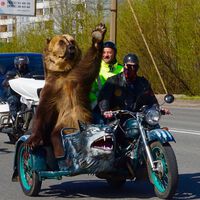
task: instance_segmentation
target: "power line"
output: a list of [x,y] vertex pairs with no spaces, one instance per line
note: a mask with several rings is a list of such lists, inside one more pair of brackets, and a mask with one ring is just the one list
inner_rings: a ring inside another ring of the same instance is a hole
[[154,66],[159,77],[164,90],[167,95],[168,92],[166,88],[163,80],[156,64],[152,54],[146,40],[144,35],[143,33],[137,17],[135,12],[130,2],[130,0],[127,0],[130,8],[132,12],[134,18],[136,22],[136,24],[138,28],[144,42],[148,52],[150,56]]

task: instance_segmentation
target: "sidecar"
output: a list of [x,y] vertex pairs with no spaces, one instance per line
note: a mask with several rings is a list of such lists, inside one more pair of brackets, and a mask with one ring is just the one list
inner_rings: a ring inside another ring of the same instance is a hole
[[108,173],[112,170],[114,162],[115,141],[114,132],[116,125],[90,125],[80,124],[80,130],[74,130],[74,133],[70,134],[64,133],[70,129],[65,127],[61,132],[61,136],[63,143],[63,147],[65,151],[65,155],[63,159],[65,163],[65,167],[61,169],[58,165],[59,160],[58,162],[55,158],[51,146],[42,146],[32,150],[25,146],[25,142],[29,137],[29,135],[24,135],[20,137],[16,144],[16,148],[14,162],[14,170],[12,178],[12,181],[19,181],[21,185],[23,191],[26,195],[31,196],[36,196],[40,191],[41,185],[43,180],[48,179],[60,179],[64,176],[72,176],[80,174],[89,174]]

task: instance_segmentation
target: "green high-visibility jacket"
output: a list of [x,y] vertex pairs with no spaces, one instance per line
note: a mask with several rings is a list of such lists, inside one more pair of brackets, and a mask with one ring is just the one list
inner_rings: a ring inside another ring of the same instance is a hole
[[92,106],[92,108],[95,103],[97,99],[99,92],[104,84],[105,84],[106,80],[110,77],[119,73],[123,71],[123,66],[121,65],[117,62],[111,67],[106,63],[102,60],[101,62],[101,66],[98,78],[96,80],[93,84],[92,87],[92,89],[89,96]]

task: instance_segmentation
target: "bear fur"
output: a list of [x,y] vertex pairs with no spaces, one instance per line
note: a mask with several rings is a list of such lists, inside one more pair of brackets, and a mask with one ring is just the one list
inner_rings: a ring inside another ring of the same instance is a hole
[[81,52],[74,38],[68,34],[55,36],[50,40],[47,41],[47,46],[44,52],[45,74],[45,84],[40,94],[40,99],[33,122],[32,133],[27,142],[28,146],[33,148],[39,145],[48,145],[52,144],[54,152],[56,158],[62,157],[64,154],[60,133],[61,129],[65,127],[78,128],[78,121],[82,121],[88,123],[92,123],[92,117],[90,105],[89,96],[92,84],[97,77],[99,72],[103,48],[103,40],[106,32],[106,28],[104,24],[99,24],[92,33],[92,44],[83,58],[81,58]]

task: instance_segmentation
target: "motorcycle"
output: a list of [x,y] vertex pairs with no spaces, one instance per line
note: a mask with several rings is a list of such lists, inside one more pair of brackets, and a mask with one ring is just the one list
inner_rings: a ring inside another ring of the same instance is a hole
[[43,76],[36,75],[32,77],[34,78],[20,78],[9,80],[9,84],[12,89],[13,90],[18,94],[20,95],[21,108],[19,112],[17,114],[16,118],[13,118],[9,111],[9,107],[7,102],[5,101],[1,101],[0,104],[0,131],[8,135],[11,144],[15,144],[18,139],[28,131],[31,127],[31,123],[37,104],[38,106],[39,99],[38,95],[39,91],[43,86],[44,84],[44,80],[38,80],[43,78]]
[[[175,142],[174,138],[167,128],[161,128],[159,122],[161,115],[161,107],[153,105],[152,107],[144,106],[136,112],[132,112],[127,110],[119,110],[111,112],[116,119],[108,123],[92,124],[86,124],[79,121],[79,129],[76,130],[69,127],[61,129],[61,136],[65,155],[63,158],[65,165],[63,168],[59,168],[58,161],[55,157],[51,146],[40,146],[32,150],[24,144],[29,137],[28,134],[20,137],[16,144],[12,181],[19,181],[24,194],[28,196],[37,196],[40,191],[42,183],[45,179],[56,179],[60,180],[63,176],[76,176],[82,174],[95,174],[98,178],[106,180],[109,185],[115,188],[121,187],[125,184],[126,180],[138,180],[143,179],[149,181],[153,184],[156,196],[162,199],[169,199],[175,194],[178,183],[178,168],[176,158],[170,142]],[[164,99],[166,103],[172,103],[175,98],[171,95],[166,95]],[[72,129],[75,133],[67,134],[67,132]],[[126,115],[125,120],[121,115]],[[120,130],[122,134],[119,134]]]

